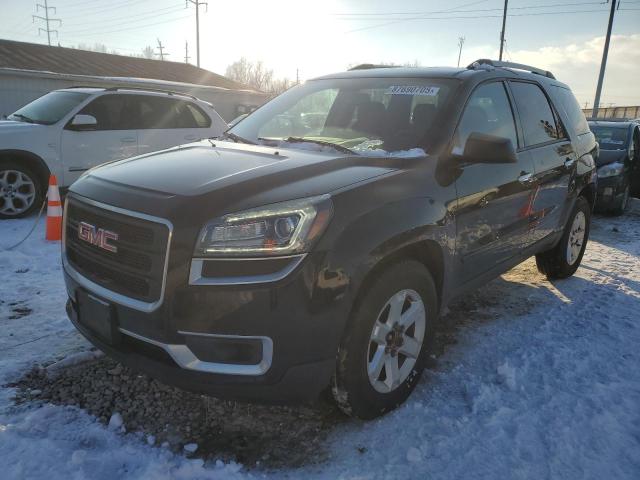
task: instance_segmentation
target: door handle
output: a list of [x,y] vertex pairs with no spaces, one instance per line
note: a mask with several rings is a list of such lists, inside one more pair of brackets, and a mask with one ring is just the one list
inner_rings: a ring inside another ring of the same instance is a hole
[[523,185],[527,185],[533,182],[534,180],[534,174],[532,173],[525,173],[518,177],[518,181]]
[[576,160],[575,158],[566,158],[564,164],[565,167],[567,168],[571,168],[575,164]]
[[197,136],[195,135],[187,135],[183,138],[186,140],[190,140],[192,141],[197,139]]
[[123,137],[125,138],[121,138],[121,142],[124,143],[132,143],[137,142],[137,139],[134,137]]

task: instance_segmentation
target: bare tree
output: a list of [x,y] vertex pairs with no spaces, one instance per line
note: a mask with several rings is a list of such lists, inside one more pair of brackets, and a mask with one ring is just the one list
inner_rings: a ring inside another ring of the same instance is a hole
[[155,58],[154,55],[154,48],[148,45],[143,49],[142,50],[142,57],[147,59],[151,59]]
[[266,67],[262,61],[252,62],[243,57],[241,59],[228,66],[226,70],[226,76],[231,79],[243,84],[248,85],[257,90],[269,93],[280,93],[291,86],[291,81],[285,78],[281,79],[275,79],[273,70]]

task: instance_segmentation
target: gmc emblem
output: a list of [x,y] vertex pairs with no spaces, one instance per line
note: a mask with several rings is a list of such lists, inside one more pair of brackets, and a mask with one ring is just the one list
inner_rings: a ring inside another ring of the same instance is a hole
[[117,247],[109,243],[111,241],[117,241],[119,236],[117,233],[100,228],[97,228],[93,225],[84,222],[80,222],[78,228],[78,238],[95,246],[113,253],[117,253]]

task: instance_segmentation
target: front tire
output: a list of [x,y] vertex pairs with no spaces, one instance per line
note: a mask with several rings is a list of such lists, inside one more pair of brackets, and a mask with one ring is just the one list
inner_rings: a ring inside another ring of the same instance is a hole
[[419,262],[408,260],[392,266],[382,272],[363,294],[354,311],[338,353],[336,370],[332,384],[332,393],[338,405],[346,414],[363,419],[375,418],[395,408],[406,400],[415,387],[422,373],[433,335],[433,331],[438,312],[438,300],[433,279],[427,269]]
[[573,275],[580,265],[588,240],[591,215],[591,210],[588,202],[584,197],[580,196],[577,200],[573,210],[569,218],[562,237],[560,241],[553,249],[536,255],[536,262],[538,270],[550,280],[557,279],[566,278]]
[[36,173],[26,166],[14,161],[0,161],[0,219],[4,219],[21,218],[29,215],[37,208],[41,206],[44,196],[44,189],[42,181]]

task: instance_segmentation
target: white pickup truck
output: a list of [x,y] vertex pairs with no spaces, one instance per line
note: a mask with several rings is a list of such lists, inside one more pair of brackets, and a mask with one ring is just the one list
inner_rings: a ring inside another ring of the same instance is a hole
[[50,173],[57,176],[60,186],[67,187],[85,171],[100,164],[220,135],[229,127],[210,104],[187,94],[126,88],[91,88],[78,87],[52,91],[26,105],[0,122],[0,219],[24,217],[42,204]]

